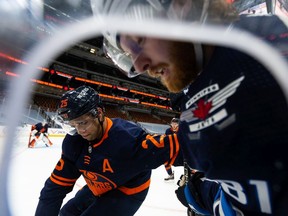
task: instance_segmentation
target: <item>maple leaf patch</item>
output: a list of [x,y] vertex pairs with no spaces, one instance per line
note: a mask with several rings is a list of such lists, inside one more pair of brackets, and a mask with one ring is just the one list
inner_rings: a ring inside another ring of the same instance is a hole
[[192,111],[194,115],[194,117],[196,117],[202,120],[206,119],[207,116],[209,112],[212,107],[212,101],[206,102],[204,101],[206,100],[200,99],[197,104],[197,109],[196,109]]

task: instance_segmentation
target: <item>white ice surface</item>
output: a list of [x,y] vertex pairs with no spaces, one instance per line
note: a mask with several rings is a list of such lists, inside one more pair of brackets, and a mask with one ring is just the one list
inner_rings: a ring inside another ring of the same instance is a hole
[[[19,140],[19,142],[14,145],[11,157],[10,170],[8,184],[8,198],[10,205],[12,216],[30,216],[34,215],[40,193],[45,181],[50,175],[60,157],[61,151],[61,146],[62,138],[51,138],[54,145],[49,148],[43,146],[39,146],[32,149],[27,148],[27,142]],[[186,215],[186,210],[177,199],[174,191],[177,187],[176,183],[183,171],[183,167],[173,167],[175,174],[175,180],[171,182],[164,182],[164,178],[168,176],[163,165],[157,169],[153,171],[150,189],[146,199],[136,214],[136,216],[173,216]],[[63,203],[67,202],[68,199],[72,198],[78,189],[82,187],[85,183],[82,176],[77,182],[72,192],[67,195]]]

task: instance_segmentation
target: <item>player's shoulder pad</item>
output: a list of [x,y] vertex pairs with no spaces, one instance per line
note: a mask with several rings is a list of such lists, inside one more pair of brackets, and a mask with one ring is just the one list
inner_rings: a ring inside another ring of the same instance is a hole
[[67,158],[72,161],[76,161],[81,153],[84,147],[88,145],[88,141],[83,138],[79,135],[76,135],[72,136],[68,134],[67,134],[64,139],[62,143],[62,154]]
[[143,128],[139,124],[125,120],[118,118],[114,118],[113,120],[112,118],[113,123],[113,127],[111,128],[109,132],[115,134],[117,134],[117,139],[120,140],[122,139],[127,141],[128,142],[135,142],[140,141],[145,138],[148,132]]
[[115,119],[112,119],[114,127],[110,129],[114,130],[114,129],[120,132],[121,130],[124,133],[129,133],[134,134],[134,133],[138,134],[143,132],[144,131],[145,131],[140,125],[133,122],[128,121],[123,119],[117,118],[113,118]]

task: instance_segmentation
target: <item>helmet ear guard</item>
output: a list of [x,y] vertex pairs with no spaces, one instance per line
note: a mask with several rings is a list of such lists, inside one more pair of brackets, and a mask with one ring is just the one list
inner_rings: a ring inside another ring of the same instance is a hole
[[97,109],[93,109],[90,111],[89,112],[92,116],[96,118],[97,116],[98,118],[99,113]]

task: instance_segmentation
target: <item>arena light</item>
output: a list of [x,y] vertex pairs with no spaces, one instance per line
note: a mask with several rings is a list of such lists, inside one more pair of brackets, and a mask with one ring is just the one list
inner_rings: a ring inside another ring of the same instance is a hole
[[20,59],[14,57],[1,52],[0,53],[0,57],[10,60],[16,62],[23,64],[27,64],[27,62],[23,61]]
[[[57,75],[68,78],[69,79],[73,77],[73,76],[59,71],[55,70],[54,65],[53,65],[48,68],[41,67],[37,67],[38,69],[43,71],[45,72],[49,72],[51,81],[53,81],[54,76]],[[85,83],[87,82],[93,84],[108,87],[112,88],[114,86],[109,84],[92,80],[78,77],[75,77],[74,79]],[[170,99],[165,97],[143,92],[131,89],[130,90],[131,93],[143,95],[149,97],[157,98],[163,100],[170,100]],[[6,58],[6,59],[23,64],[28,64],[27,62],[23,61],[20,59],[18,59],[0,52],[0,57]],[[117,89],[124,91],[128,91],[128,88],[121,87],[116,85]]]
[[9,76],[19,77],[19,75],[12,72],[6,71],[5,74]]
[[65,85],[64,84],[63,89],[64,91],[68,91],[69,90],[69,86]]
[[53,75],[55,74],[55,70],[54,69],[50,69],[49,72],[52,76]]
[[[63,86],[55,84],[48,82],[43,81],[41,80],[35,79],[31,79],[31,81],[36,83],[40,85],[43,85],[55,88],[62,89],[63,87]],[[6,71],[5,74],[9,76],[15,77],[19,78],[17,77],[21,77],[17,74],[12,72]]]

